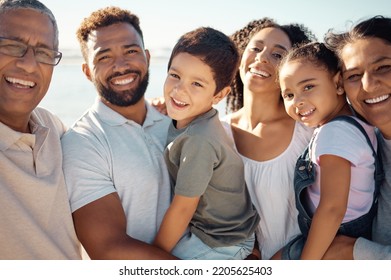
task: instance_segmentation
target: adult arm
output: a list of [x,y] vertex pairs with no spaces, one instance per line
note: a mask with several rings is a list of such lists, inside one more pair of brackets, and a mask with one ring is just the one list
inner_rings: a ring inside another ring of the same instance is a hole
[[196,210],[199,201],[199,197],[187,197],[179,195],[175,195],[171,204],[165,215],[162,223],[153,244],[166,251],[170,253],[184,233],[188,225]]
[[378,212],[374,222],[373,233],[374,242],[361,237],[356,240],[345,236],[340,236],[335,239],[331,245],[325,256],[325,259],[344,259],[349,257],[358,260],[391,260],[391,241],[389,237],[391,230],[391,150],[391,140],[387,140],[383,138],[380,144],[381,153],[383,162],[383,166],[385,173],[385,179],[380,189],[379,204]]
[[120,200],[117,193],[111,193],[80,208],[73,213],[73,217],[76,231],[78,237],[89,255],[91,259],[129,259],[136,260],[159,259],[177,259],[163,250],[156,247],[133,238],[127,235],[126,230],[126,217]]
[[351,165],[349,161],[340,157],[332,155],[322,155],[320,158],[321,179],[320,177],[321,191],[320,202],[314,214],[307,240],[300,259],[321,259],[332,242],[344,217],[347,207],[350,182],[350,171]]
[[385,178],[380,188],[380,194],[378,200],[378,211],[374,221],[372,241],[367,240],[363,238],[359,238],[354,245],[354,252],[353,250],[354,259],[363,260],[385,259],[390,260],[391,258],[391,141],[381,137],[379,141],[379,150],[381,153],[383,165],[383,169],[385,173]]
[[361,237],[357,239],[350,237],[346,236],[338,235],[333,241],[331,245],[322,259],[329,260],[353,260],[391,260],[391,245],[385,245],[371,241]]

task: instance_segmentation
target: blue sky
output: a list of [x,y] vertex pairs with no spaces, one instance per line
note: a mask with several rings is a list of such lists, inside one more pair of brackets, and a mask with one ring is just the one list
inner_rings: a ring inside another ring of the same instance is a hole
[[274,19],[279,23],[284,24],[294,22],[302,23],[312,30],[320,40],[328,29],[333,28],[342,31],[346,29],[350,22],[356,22],[361,19],[380,14],[391,17],[391,5],[389,0],[330,0],[326,1],[314,0],[270,0],[266,1],[260,0],[196,0],[192,1],[182,0],[78,0],[40,0],[52,10],[58,21],[60,32],[60,48],[79,48],[74,34],[82,19],[98,8],[109,6],[117,6],[131,10],[140,17],[141,26],[143,30],[146,47],[152,49],[165,47],[171,48],[182,34],[200,26],[209,26],[220,30],[229,35],[252,20],[261,18],[266,16]]

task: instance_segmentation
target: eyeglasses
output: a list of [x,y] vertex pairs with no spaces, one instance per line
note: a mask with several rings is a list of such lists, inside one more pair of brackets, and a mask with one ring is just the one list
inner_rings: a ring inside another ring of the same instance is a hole
[[0,53],[6,55],[14,57],[22,58],[27,52],[29,48],[32,48],[35,58],[37,62],[54,66],[58,64],[62,57],[62,53],[57,51],[46,48],[40,47],[34,47],[21,42],[16,40],[0,37]]

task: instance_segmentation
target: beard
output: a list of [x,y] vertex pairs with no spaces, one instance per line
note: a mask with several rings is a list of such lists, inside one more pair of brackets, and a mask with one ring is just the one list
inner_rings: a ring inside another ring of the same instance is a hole
[[[124,107],[135,105],[144,95],[148,85],[149,81],[149,70],[142,79],[140,83],[135,89],[131,89],[118,92],[114,90],[109,87],[106,87],[101,83],[95,80],[94,79],[94,83],[100,96],[102,97],[110,103],[117,106]],[[111,84],[109,82],[112,78],[123,75],[131,73],[136,73],[140,76],[140,72],[129,70],[122,73],[115,73],[106,79],[107,84]]]

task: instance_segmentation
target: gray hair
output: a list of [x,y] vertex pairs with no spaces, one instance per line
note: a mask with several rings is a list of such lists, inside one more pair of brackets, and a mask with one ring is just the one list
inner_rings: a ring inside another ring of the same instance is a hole
[[48,8],[42,3],[37,0],[0,0],[0,15],[6,12],[11,10],[24,9],[29,9],[34,10],[38,12],[47,16],[50,20],[53,26],[55,38],[54,39],[54,46],[55,50],[58,50],[59,44],[59,33],[57,23],[55,18],[51,10]]

